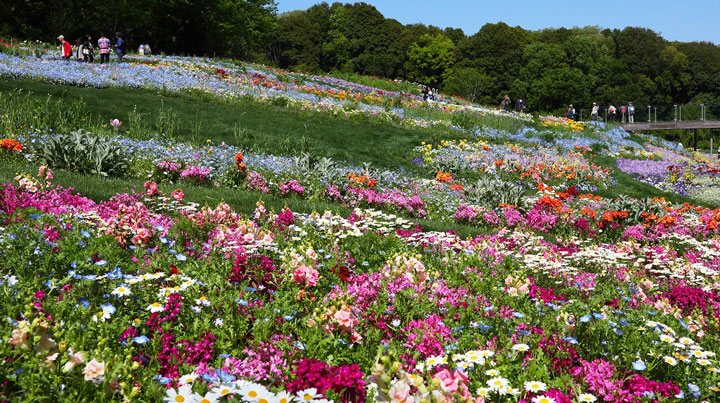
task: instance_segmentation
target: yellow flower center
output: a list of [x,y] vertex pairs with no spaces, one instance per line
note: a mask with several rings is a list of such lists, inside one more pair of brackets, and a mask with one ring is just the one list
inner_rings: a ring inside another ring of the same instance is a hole
[[262,398],[258,400],[258,403],[269,403],[268,400],[264,399],[262,399]]
[[307,401],[312,400],[313,396],[309,394],[305,394],[303,397],[303,400]]
[[185,400],[185,399],[182,395],[178,395],[175,397],[175,401],[178,402],[184,402]]
[[226,388],[222,390],[221,390],[220,394],[222,395],[226,395],[226,394],[230,393],[230,390]]
[[254,397],[252,398],[257,397],[258,393],[255,391],[251,391],[247,394],[249,395],[247,396]]
[[126,290],[124,288],[120,287],[119,289],[118,287],[118,292],[123,292]]
[[281,398],[279,401],[279,403],[288,403],[288,400],[285,398]]
[[204,398],[199,402],[202,403],[210,403],[210,400]]

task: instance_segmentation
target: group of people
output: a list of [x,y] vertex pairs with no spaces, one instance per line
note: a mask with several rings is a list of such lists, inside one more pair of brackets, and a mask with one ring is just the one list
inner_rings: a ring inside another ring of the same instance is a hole
[[435,100],[435,96],[431,88],[427,86],[423,92],[423,100],[427,102],[434,102]]
[[[119,32],[114,35],[115,42],[112,45],[110,40],[102,33],[95,44],[91,35],[86,35],[82,40],[78,38],[75,42],[75,56],[78,61],[93,63],[96,49],[100,56],[100,63],[103,64],[109,62],[109,58],[112,48],[116,52],[118,62],[122,62],[123,57],[126,53],[126,43]],[[60,43],[60,54],[66,60],[70,60],[73,56],[73,48],[69,41],[65,40],[64,35],[60,35],[56,38]],[[139,49],[139,55],[151,54],[151,47],[147,44],[142,44]]]
[[[616,122],[619,113],[621,116],[623,124],[627,116],[627,118],[629,123],[634,123],[634,119],[635,109],[631,101],[627,106],[623,104],[619,110],[612,104],[607,108],[607,115],[611,121]],[[593,102],[591,112],[591,121],[598,121],[601,108],[597,103]],[[574,107],[571,103],[567,110],[563,113],[563,117],[570,119],[577,120],[577,115]]]
[[[505,94],[505,96],[501,102],[500,106],[504,111],[509,112],[512,104],[512,102],[509,96]],[[520,96],[516,101],[514,107],[515,111],[522,112],[523,112],[526,106],[524,100]]]

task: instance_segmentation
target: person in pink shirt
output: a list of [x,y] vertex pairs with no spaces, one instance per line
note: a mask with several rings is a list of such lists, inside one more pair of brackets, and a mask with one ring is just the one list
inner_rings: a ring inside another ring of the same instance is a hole
[[110,41],[105,35],[101,33],[101,37],[98,40],[98,47],[100,55],[100,60],[101,64],[109,62],[110,46]]

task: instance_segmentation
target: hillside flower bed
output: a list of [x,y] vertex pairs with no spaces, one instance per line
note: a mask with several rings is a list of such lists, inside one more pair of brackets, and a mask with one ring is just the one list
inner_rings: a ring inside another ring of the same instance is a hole
[[617,165],[620,170],[660,189],[688,196],[711,205],[720,205],[720,165],[715,161],[711,161],[700,155],[688,155],[664,148],[649,145],[648,151],[652,153],[643,155],[633,158],[618,158]]
[[39,399],[189,401],[340,401],[494,401],[537,402],[693,400],[715,401],[717,394],[720,303],[718,222],[720,212],[685,207],[674,225],[688,230],[662,230],[649,223],[645,237],[629,236],[611,243],[560,233],[554,243],[523,226],[465,240],[448,233],[427,233],[410,222],[377,211],[357,210],[348,217],[268,211],[259,203],[252,218],[240,216],[225,204],[201,207],[183,202],[182,194],[162,195],[151,182],[142,194],[121,194],[106,202],[96,202],[52,185],[46,169],[42,177],[26,176],[35,189],[4,183],[0,200],[0,247],[3,263],[0,298],[6,319],[1,323],[2,399],[31,401]]

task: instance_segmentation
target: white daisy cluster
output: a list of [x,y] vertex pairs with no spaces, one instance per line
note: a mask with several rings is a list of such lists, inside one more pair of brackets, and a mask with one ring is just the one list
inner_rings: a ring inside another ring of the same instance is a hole
[[314,388],[307,389],[299,391],[294,395],[284,391],[278,392],[272,392],[262,385],[252,382],[241,380],[225,384],[213,384],[207,393],[203,395],[193,392],[192,385],[199,377],[193,373],[180,378],[180,387],[168,389],[164,401],[168,403],[214,403],[227,400],[228,396],[237,396],[247,403],[332,403]]

